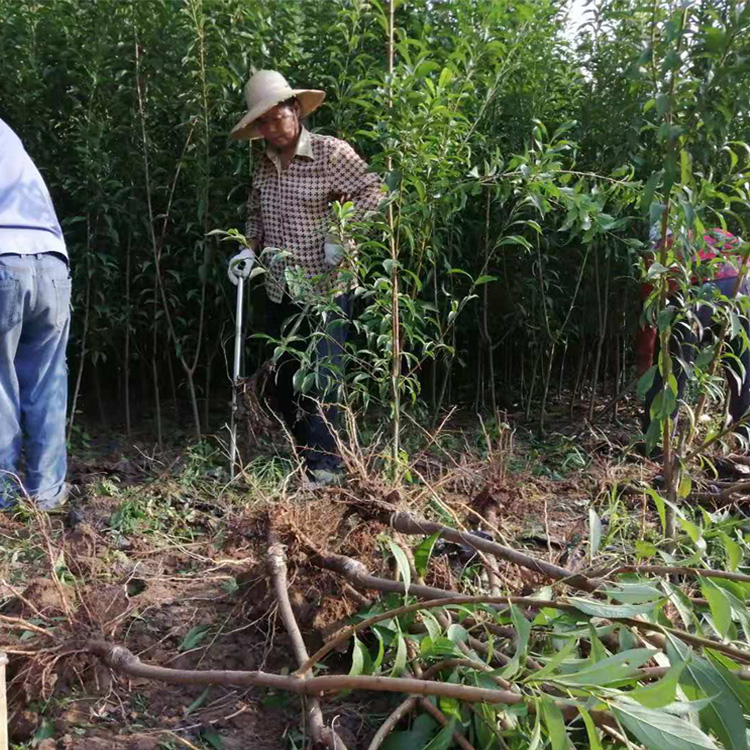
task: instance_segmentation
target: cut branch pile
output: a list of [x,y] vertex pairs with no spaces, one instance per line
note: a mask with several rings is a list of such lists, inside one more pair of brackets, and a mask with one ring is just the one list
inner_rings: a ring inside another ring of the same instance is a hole
[[[412,729],[399,729],[415,711],[429,718],[436,734],[464,749],[508,746],[503,737],[517,732],[532,746],[545,733],[585,731],[590,747],[601,747],[602,738],[627,747],[627,735],[651,748],[671,737],[669,747],[745,747],[745,716],[750,710],[750,649],[747,645],[750,617],[745,603],[750,596],[750,576],[738,572],[702,569],[689,565],[626,565],[575,572],[477,534],[436,523],[378,502],[368,510],[359,506],[360,517],[384,521],[395,535],[424,537],[414,551],[383,536],[383,550],[390,550],[397,575],[393,578],[374,575],[358,559],[321,549],[291,522],[267,524],[266,571],[298,668],[292,675],[260,671],[188,670],[145,664],[125,647],[97,638],[57,645],[61,655],[88,652],[118,675],[175,684],[236,686],[294,693],[304,698],[309,734],[315,747],[346,750],[344,740],[325,720],[320,700],[342,691],[370,691],[403,695],[368,746],[376,750],[392,731],[402,732],[406,742]],[[377,595],[359,616],[332,634],[314,654],[309,653],[289,598],[287,546],[295,548],[294,560],[340,575],[342,587]],[[500,560],[544,578],[550,585],[529,596],[443,589],[423,583],[438,538],[474,550],[476,560],[492,571]],[[352,665],[349,674],[317,673],[326,658],[351,642]],[[20,618],[0,616],[0,628],[25,631],[49,645],[51,631]],[[703,597],[690,596],[697,587]]]

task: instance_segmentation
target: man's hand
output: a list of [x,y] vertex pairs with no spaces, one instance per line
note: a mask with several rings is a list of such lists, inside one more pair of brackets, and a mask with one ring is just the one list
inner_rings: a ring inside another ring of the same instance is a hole
[[249,276],[255,261],[255,254],[253,250],[245,248],[230,259],[228,269],[228,277],[233,284],[237,286],[239,278],[245,279]]

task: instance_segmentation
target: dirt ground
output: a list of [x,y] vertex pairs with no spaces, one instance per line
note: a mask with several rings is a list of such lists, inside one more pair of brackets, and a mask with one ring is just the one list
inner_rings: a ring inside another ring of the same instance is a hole
[[[286,457],[258,459],[244,482],[230,484],[222,471],[223,457],[209,444],[194,452],[174,451],[169,459],[120,439],[118,443],[84,448],[72,460],[72,478],[81,491],[71,514],[47,517],[23,510],[14,515],[0,514],[0,615],[54,630],[54,647],[45,648],[45,636],[28,630],[0,629],[0,644],[11,651],[9,668],[12,747],[48,750],[168,750],[181,747],[221,750],[274,750],[304,746],[304,709],[296,697],[265,691],[166,685],[115,676],[82,651],[85,641],[98,638],[126,646],[145,662],[173,668],[290,671],[296,667],[265,576],[266,525],[269,515],[287,531],[299,529],[322,550],[356,557],[379,575],[394,577],[379,539],[386,529],[351,512],[351,497],[388,490],[378,483],[363,488],[361,473],[342,488],[326,490],[284,480]],[[426,515],[449,514],[468,528],[483,528],[497,538],[573,568],[585,563],[590,507],[606,504],[613,488],[653,474],[654,465],[622,458],[629,426],[573,435],[553,432],[543,441],[501,427],[495,434],[453,426],[427,450],[417,450],[400,496],[402,506]],[[346,587],[336,574],[312,568],[302,547],[287,532],[291,600],[310,651],[318,647],[332,630],[361,608],[366,598]],[[323,700],[324,711],[352,750],[364,747],[399,697],[351,695]],[[438,548],[426,583],[457,588],[472,565],[460,549]],[[509,591],[529,590],[538,584],[506,566],[500,572]],[[488,492],[498,504],[498,528],[489,529],[480,521],[481,505]],[[349,671],[350,655],[335,652],[326,664],[333,671]],[[636,524],[645,512],[634,499],[630,512]]]

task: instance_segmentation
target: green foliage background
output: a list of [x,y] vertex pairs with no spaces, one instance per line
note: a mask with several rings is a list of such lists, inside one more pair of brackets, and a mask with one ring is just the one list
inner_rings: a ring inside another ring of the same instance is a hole
[[[71,249],[76,295],[71,371],[82,378],[82,394],[97,394],[101,418],[149,419],[156,395],[185,402],[191,385],[206,404],[199,417],[203,430],[213,427],[206,396],[228,394],[227,355],[234,299],[225,275],[228,248],[207,231],[242,226],[256,148],[230,142],[228,133],[243,111],[242,87],[253,68],[279,68],[295,85],[326,88],[329,97],[308,126],[350,140],[394,189],[403,314],[415,300],[436,311],[433,338],[451,346],[416,353],[423,403],[434,407],[472,398],[475,407],[545,404],[553,382],[595,386],[607,372],[624,385],[638,315],[638,250],[648,228],[642,188],[663,164],[660,93],[676,65],[683,73],[678,93],[686,115],[684,144],[693,165],[716,189],[703,208],[731,206],[730,229],[746,232],[747,202],[740,186],[748,158],[740,147],[732,187],[721,183],[728,162],[721,148],[729,141],[750,141],[749,4],[728,0],[687,3],[692,26],[689,42],[678,58],[670,58],[673,13],[681,4],[662,0],[592,0],[586,23],[574,40],[566,33],[565,4],[554,0],[411,0],[396,3],[395,74],[387,76],[388,5],[375,0],[155,0],[129,3],[118,0],[0,0],[0,113],[17,131],[48,180]],[[449,325],[452,304],[472,287],[458,271],[486,280],[455,326]],[[251,329],[262,328],[263,293],[251,293]],[[96,401],[87,396],[78,405],[95,413]]]

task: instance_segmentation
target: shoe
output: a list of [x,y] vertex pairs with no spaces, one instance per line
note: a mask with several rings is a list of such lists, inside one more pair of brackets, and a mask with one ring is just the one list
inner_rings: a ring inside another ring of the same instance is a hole
[[71,487],[69,483],[65,482],[61,491],[55,497],[35,501],[39,509],[49,513],[58,513],[63,511],[64,507],[67,502],[70,495]]
[[332,486],[336,486],[341,484],[343,479],[343,472],[336,472],[321,468],[322,469],[308,469],[308,473],[313,483],[321,487]]

